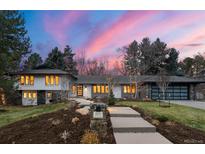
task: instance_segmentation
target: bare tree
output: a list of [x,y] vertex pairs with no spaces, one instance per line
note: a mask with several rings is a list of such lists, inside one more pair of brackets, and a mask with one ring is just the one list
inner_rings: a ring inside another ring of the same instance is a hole
[[[156,83],[157,83],[158,86],[163,95],[163,99],[165,100],[165,94],[166,90],[168,87],[170,83],[170,77],[169,77],[164,69],[161,69],[157,77],[158,78]],[[159,98],[160,100],[160,97]]]
[[86,72],[86,60],[87,62],[86,57],[86,52],[87,51],[83,50],[78,52],[77,53],[75,61],[77,62],[77,66],[78,72],[80,75],[84,75]]

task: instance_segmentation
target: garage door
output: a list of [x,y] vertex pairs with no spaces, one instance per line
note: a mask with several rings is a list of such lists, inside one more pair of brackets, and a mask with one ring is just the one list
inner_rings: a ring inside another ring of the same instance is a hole
[[[167,100],[171,99],[169,100],[188,100],[189,96],[188,98],[188,86],[186,85],[170,85],[167,89],[165,93],[165,99]],[[163,94],[159,89],[158,87],[159,86],[153,85],[151,87],[151,98],[154,99],[164,99]]]

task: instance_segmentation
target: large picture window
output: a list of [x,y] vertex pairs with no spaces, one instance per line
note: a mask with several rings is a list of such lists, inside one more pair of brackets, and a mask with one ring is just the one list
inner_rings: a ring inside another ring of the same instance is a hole
[[93,85],[93,93],[96,94],[101,94],[108,93],[108,86],[106,85]]
[[28,99],[36,99],[37,95],[38,94],[34,91],[24,91],[23,94],[23,98]]
[[20,84],[23,85],[34,85],[34,76],[32,75],[21,75],[20,78]]
[[45,80],[45,84],[48,85],[59,85],[59,76],[53,75],[46,75]]
[[136,86],[134,85],[124,85],[123,88],[123,93],[128,94],[135,94],[136,92]]

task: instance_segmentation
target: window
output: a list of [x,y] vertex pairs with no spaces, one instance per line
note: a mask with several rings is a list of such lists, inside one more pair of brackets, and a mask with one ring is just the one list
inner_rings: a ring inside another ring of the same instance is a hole
[[21,76],[20,79],[20,84],[23,85],[24,85],[24,76]]
[[37,93],[32,91],[26,91],[24,92],[23,93],[23,98],[33,99],[37,98]]
[[50,75],[46,75],[45,78],[45,84],[48,85],[55,85],[53,84],[58,85],[59,85],[59,76]]
[[50,92],[47,93],[47,98],[52,98],[52,93]]
[[97,93],[97,86],[95,84],[93,87],[93,93]]
[[106,94],[107,93],[109,92],[108,85],[106,85],[105,90]]
[[27,75],[25,76],[21,75],[20,80],[20,84],[23,85],[34,85],[34,76],[30,75],[31,76]]
[[36,93],[34,91],[33,96],[33,98],[36,98]]
[[59,76],[55,76],[55,81],[56,83],[54,84],[59,85]]
[[101,93],[101,86],[99,85],[97,85],[97,93]]
[[27,98],[27,93],[25,91],[23,94],[24,99],[25,98]]
[[72,93],[75,94],[76,94],[77,90],[76,92],[76,86],[74,84],[72,87]]
[[101,94],[108,93],[108,86],[106,85],[93,85],[93,93],[95,94],[96,93]]
[[124,85],[123,88],[123,93],[125,93],[132,94],[130,93],[134,94],[136,91],[136,86],[134,85]]
[[52,74],[50,77],[50,84],[53,85],[54,85],[54,76]]
[[30,85],[34,85],[34,76],[30,76]]
[[101,87],[101,93],[105,93],[105,86],[103,84]]

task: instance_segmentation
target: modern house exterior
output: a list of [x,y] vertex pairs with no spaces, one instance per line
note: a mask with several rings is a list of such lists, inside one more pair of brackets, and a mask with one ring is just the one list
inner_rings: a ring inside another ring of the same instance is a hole
[[135,85],[128,76],[112,76],[112,87],[109,86],[108,76],[73,76],[67,72],[56,69],[35,69],[33,70],[25,71],[18,73],[19,77],[18,89],[22,95],[22,105],[31,105],[46,104],[51,103],[57,100],[53,99],[66,99],[70,97],[99,98],[108,97],[109,87],[111,88],[113,92],[115,97],[120,99],[123,98],[132,98],[137,90],[140,99],[159,99],[182,100],[197,99],[195,87],[201,83],[205,83],[205,80],[201,80],[193,78],[182,76],[169,76],[169,85],[165,93],[165,97],[162,96],[162,93],[156,83],[158,82],[158,76],[148,75],[141,76],[137,76],[136,81],[140,83],[140,87],[136,88]]
[[47,104],[53,102],[53,98],[54,94],[56,99],[60,98],[59,97],[63,98],[67,98],[68,96],[69,87],[71,83],[72,77],[66,72],[56,69],[37,69],[35,70],[24,71],[19,73],[18,72],[19,78],[18,89],[22,94],[22,104],[25,105],[32,105]]

